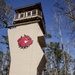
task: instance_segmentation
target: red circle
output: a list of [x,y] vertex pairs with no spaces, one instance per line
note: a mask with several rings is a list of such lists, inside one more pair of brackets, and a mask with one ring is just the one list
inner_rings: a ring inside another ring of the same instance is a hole
[[32,40],[30,37],[31,36],[26,35],[22,37],[17,40],[19,47],[23,48],[27,47],[31,45],[33,41]]

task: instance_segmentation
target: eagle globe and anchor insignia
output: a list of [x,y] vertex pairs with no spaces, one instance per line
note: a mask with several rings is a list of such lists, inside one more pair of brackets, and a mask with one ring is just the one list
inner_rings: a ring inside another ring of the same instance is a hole
[[28,48],[33,42],[33,41],[30,36],[26,35],[22,36],[17,40],[17,41],[20,48]]

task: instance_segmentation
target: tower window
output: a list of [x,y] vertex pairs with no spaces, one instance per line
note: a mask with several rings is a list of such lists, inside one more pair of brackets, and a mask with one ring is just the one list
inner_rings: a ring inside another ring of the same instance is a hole
[[42,16],[42,15],[41,11],[38,11],[38,15]]
[[24,17],[26,17],[26,11],[24,14]]
[[29,10],[27,13],[27,16],[31,16],[31,12]]
[[18,19],[19,14],[16,14],[15,19]]
[[20,18],[24,17],[23,16],[23,14],[20,14]]
[[32,16],[36,15],[36,10],[32,10]]
[[20,18],[23,18],[24,16],[24,14],[22,12],[20,15]]

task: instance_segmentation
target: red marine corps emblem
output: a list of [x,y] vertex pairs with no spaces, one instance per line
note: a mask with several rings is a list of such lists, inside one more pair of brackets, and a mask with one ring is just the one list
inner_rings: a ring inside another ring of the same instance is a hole
[[20,48],[26,48],[30,46],[33,42],[33,40],[29,37],[31,36],[25,35],[22,37],[21,35],[21,39],[20,37],[17,41]]

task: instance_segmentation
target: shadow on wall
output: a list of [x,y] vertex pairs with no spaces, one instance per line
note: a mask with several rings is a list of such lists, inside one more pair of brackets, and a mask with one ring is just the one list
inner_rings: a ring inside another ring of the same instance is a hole
[[41,48],[46,47],[46,44],[44,36],[38,36],[38,42],[41,47]]
[[37,68],[37,75],[42,75],[42,72],[45,67],[46,61],[45,55],[44,54]]

